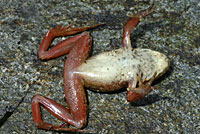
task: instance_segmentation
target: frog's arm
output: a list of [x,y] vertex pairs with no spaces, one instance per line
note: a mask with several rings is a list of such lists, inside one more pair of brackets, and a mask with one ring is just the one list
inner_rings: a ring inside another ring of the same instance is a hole
[[123,41],[122,46],[128,48],[132,48],[131,44],[130,35],[132,30],[138,25],[142,18],[146,16],[152,12],[151,8],[152,9],[154,5],[154,1],[153,3],[148,9],[141,11],[139,13],[129,16],[131,17],[127,22],[124,27],[123,36]]
[[151,85],[147,84],[145,85],[143,85],[139,87],[131,89],[128,88],[127,91],[127,101],[132,102],[133,102],[137,101],[141,99],[145,96],[150,92],[152,91],[152,89]]

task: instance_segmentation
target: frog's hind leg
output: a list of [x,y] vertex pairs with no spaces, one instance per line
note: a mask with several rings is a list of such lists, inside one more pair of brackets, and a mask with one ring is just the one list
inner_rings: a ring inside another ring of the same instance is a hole
[[50,49],[48,51],[48,49],[54,38],[59,37],[67,36],[68,35],[72,35],[80,32],[85,31],[89,29],[91,29],[100,25],[102,24],[95,24],[97,25],[83,27],[79,28],[75,28],[71,25],[67,27],[65,26],[58,26],[48,31],[45,35],[43,39],[41,44],[40,45],[38,53],[38,57],[41,59],[50,59],[58,57],[63,55],[69,52],[76,42],[81,38],[82,38],[82,34],[72,37],[71,37],[60,42],[54,46]]
[[32,100],[32,110],[33,118],[35,123],[38,128],[47,130],[62,131],[82,132],[91,132],[91,130],[87,130],[75,129],[66,127],[68,123],[64,123],[64,125],[55,125],[44,122],[42,119],[40,107],[40,104],[44,106],[45,110],[46,109],[53,115],[59,119],[63,121],[67,121],[64,119],[68,118],[68,120],[71,116],[69,109],[66,108],[60,104],[50,99],[39,95],[35,95]]
[[126,23],[124,27],[123,34],[123,41],[122,46],[128,48],[132,48],[131,44],[130,35],[132,30],[138,25],[142,18],[151,13],[152,11],[153,5],[154,7],[154,1],[153,3],[148,9],[141,11],[136,14],[129,16],[131,17]]
[[66,100],[71,114],[73,118],[73,120],[76,124],[76,127],[81,128],[85,126],[87,121],[87,112],[88,110],[87,105],[87,101],[85,92],[83,79],[81,78],[77,69],[86,59],[87,58],[91,48],[92,42],[88,32],[81,33],[84,35],[84,38],[81,38],[78,43],[74,46],[68,55],[64,65],[64,91]]
[[[84,32],[74,45],[74,46],[69,53],[65,62],[64,69],[64,91],[66,99],[69,109],[54,101],[39,95],[37,95],[33,98],[32,103],[32,112],[34,121],[38,128],[47,129],[45,130],[67,131],[89,132],[89,130],[80,130],[80,128],[82,128],[86,125],[87,119],[87,103],[86,96],[84,88],[84,84],[82,78],[78,75],[77,74],[76,68],[85,61],[87,57],[91,47],[91,37],[90,37],[88,32]],[[45,123],[42,119],[42,117],[40,111],[40,105],[41,105],[57,118],[65,122],[70,125],[77,127],[79,129],[66,128],[65,126],[61,125],[61,126]]]

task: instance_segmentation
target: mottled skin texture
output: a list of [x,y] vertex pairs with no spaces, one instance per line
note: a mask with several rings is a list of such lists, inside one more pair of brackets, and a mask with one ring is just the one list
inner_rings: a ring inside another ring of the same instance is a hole
[[[169,67],[169,61],[166,56],[158,52],[151,50],[138,48],[134,50],[131,46],[130,35],[132,30],[135,28],[142,18],[151,12],[152,5],[151,7],[132,16],[127,22],[124,27],[122,48],[108,52],[107,52],[88,58],[88,56],[91,46],[92,39],[87,31],[80,34],[62,41],[48,51],[48,49],[52,41],[55,37],[71,35],[97,26],[99,25],[89,26],[91,27],[73,28],[71,25],[67,27],[59,26],[48,31],[44,37],[38,52],[39,59],[52,59],[63,55],[69,53],[64,65],[64,90],[65,96],[69,109],[50,99],[39,95],[34,95],[32,102],[32,112],[34,121],[37,127],[48,130],[67,131],[71,131],[88,132],[88,130],[82,130],[87,121],[87,107],[86,96],[84,86],[91,87],[91,89],[98,91],[110,91],[117,90],[123,87],[127,87],[127,101],[133,102],[142,98],[152,90],[151,85],[154,80],[166,72]],[[57,118],[65,122],[62,126],[45,123],[42,119],[40,111],[40,105],[41,105]],[[66,126],[69,124],[78,128],[79,129],[73,129]]]

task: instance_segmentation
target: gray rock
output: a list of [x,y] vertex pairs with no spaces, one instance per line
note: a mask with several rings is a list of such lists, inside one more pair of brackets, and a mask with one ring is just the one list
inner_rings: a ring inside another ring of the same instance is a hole
[[[91,55],[121,47],[123,26],[127,19],[127,14],[145,9],[151,5],[152,1],[141,1],[125,0],[117,1],[111,0],[107,1],[81,0],[71,0],[65,1],[57,0],[31,1],[33,0],[19,1],[0,1],[0,102],[0,134],[19,133],[41,134],[58,133],[37,129],[35,126],[32,118],[31,99],[36,94],[40,94],[50,98],[66,106],[63,90],[63,65],[65,56],[49,61],[42,61],[37,58],[37,51],[40,43],[45,33],[52,27],[62,24],[64,25],[75,24],[75,26],[82,26],[100,23],[105,23],[104,26],[91,30],[91,34],[93,38],[93,49]],[[131,104],[126,101],[126,91],[123,89],[117,92],[107,94],[97,93],[87,90],[89,106],[89,114],[88,123],[85,129],[95,130],[98,134],[137,133],[135,134],[152,133],[191,133],[195,134],[200,133],[200,108],[199,110],[200,101],[200,5],[198,0],[181,0],[167,1],[161,0],[156,2],[157,8],[155,12],[145,18],[132,33],[132,43],[134,47],[147,48],[161,52],[168,56],[171,61],[171,66],[168,72],[162,78],[157,80],[153,85],[159,87],[159,90],[155,90],[141,101]],[[61,123],[46,111],[42,109],[44,120],[53,123]],[[54,44],[62,39],[60,38],[55,40]]]

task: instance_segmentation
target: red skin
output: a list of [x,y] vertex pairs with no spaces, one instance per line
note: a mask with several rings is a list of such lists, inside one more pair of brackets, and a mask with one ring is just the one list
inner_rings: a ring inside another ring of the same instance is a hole
[[[95,27],[100,25],[89,26],[91,27],[73,28],[71,25],[67,27],[59,26],[54,28],[48,31],[44,37],[39,49],[38,53],[38,57],[43,60],[44,59],[50,59],[58,57],[63,55],[69,53],[65,61],[64,68],[64,90],[65,96],[69,109],[66,108],[60,104],[52,100],[45,97],[39,95],[35,95],[32,100],[32,112],[34,121],[37,127],[43,129],[49,130],[64,131],[71,131],[88,132],[88,130],[80,130],[85,126],[87,122],[87,114],[88,110],[87,105],[86,96],[84,88],[84,84],[81,77],[73,72],[77,70],[75,69],[82,64],[87,58],[90,51],[92,39],[87,31],[83,33],[67,39],[62,41],[49,50],[48,49],[51,43],[54,38],[63,36],[72,35]],[[129,41],[130,43],[130,35],[131,31],[135,28],[140,21],[140,19],[150,13],[153,6],[153,3],[151,7],[132,16],[132,18],[128,20],[124,27],[123,43],[122,46],[125,47],[131,47]],[[142,98],[146,95],[151,91],[151,83],[147,83],[149,84],[139,86],[136,90],[128,90],[127,95],[127,100],[131,102],[137,101]],[[53,115],[57,118],[65,122],[64,125],[59,126],[46,123],[42,120],[40,109],[40,104],[46,109]],[[78,128],[79,129],[74,129],[66,127],[67,123]],[[127,85],[131,85],[131,81],[130,83]]]

